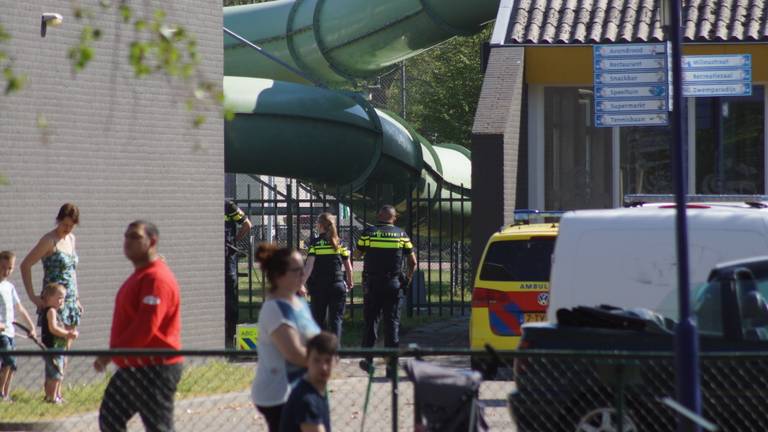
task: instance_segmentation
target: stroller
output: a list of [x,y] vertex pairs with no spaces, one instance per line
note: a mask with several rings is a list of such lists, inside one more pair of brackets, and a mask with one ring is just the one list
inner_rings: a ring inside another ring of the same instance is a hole
[[414,404],[415,414],[414,431],[421,432],[485,432],[489,430],[484,414],[483,407],[479,399],[479,391],[482,380],[481,374],[475,371],[464,371],[438,366],[416,359],[410,359],[405,363],[404,368],[409,378],[413,382],[415,398]]

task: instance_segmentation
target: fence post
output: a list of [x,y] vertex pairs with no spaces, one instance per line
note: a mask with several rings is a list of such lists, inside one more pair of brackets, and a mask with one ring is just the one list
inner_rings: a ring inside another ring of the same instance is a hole
[[[253,227],[248,234],[248,261],[247,265],[248,271],[248,311],[249,321],[253,321],[253,264],[254,254]],[[252,207],[251,185],[250,182],[247,186],[248,212],[247,218],[253,222]],[[237,315],[239,323],[240,317],[240,305],[239,282],[236,292]]]
[[398,409],[399,377],[398,364],[399,364],[397,351],[391,355],[389,362],[388,370],[392,371],[391,377],[392,387],[392,432],[398,432]]
[[623,394],[625,386],[624,384],[625,376],[625,366],[621,360],[617,366],[618,369],[616,387],[615,391],[616,397],[616,407],[618,427],[618,431],[624,431],[624,396]]
[[[356,251],[357,247],[353,233],[353,228],[354,224],[353,217],[354,208],[353,197],[354,190],[352,184],[349,187],[349,197],[348,201],[349,205],[349,216],[348,220],[349,226],[349,245],[350,251]],[[354,291],[350,291],[349,296],[349,302],[350,306],[349,310],[351,319],[354,319]],[[350,263],[352,266],[354,274],[354,253],[350,253]],[[362,277],[361,279],[361,285],[358,289],[358,291],[362,290]]]
[[[414,239],[413,234],[414,217],[413,206],[413,200],[412,191],[415,189],[412,187],[408,189],[411,191],[408,195],[407,202],[408,222],[408,235],[413,243]],[[412,273],[412,278],[410,284],[410,289],[406,293],[406,300],[407,316],[412,318],[413,314],[413,298],[414,294],[413,275],[417,269],[414,269],[414,273]]]
[[[466,279],[465,270],[465,262],[464,262],[466,254],[464,252],[465,233],[464,229],[465,223],[465,213],[464,204],[467,196],[462,196],[460,202],[460,231],[461,229],[460,238],[460,249],[461,255],[460,262],[461,292],[461,315],[465,315],[465,277]],[[461,190],[464,191],[464,185],[462,182],[461,186]]]
[[[421,238],[421,228],[420,230],[421,223],[423,204],[421,200],[421,191],[419,188],[416,198],[416,203],[414,207],[417,215],[414,219],[416,221],[415,230],[415,244],[417,260],[417,267],[414,271],[418,271],[422,265],[422,256],[424,255],[421,247],[422,243]],[[421,316],[421,309],[422,305],[419,297],[416,298],[416,315]]]
[[[271,218],[266,214],[267,200],[265,197],[265,189],[263,181],[260,185],[261,210],[260,214],[261,232],[260,241],[272,242],[273,240],[270,227],[274,224],[266,222]],[[266,292],[263,271],[260,275],[261,298],[262,304],[266,299]],[[253,319],[252,312],[249,316],[252,321]],[[271,196],[271,191],[266,196]]]
[[443,317],[443,277],[442,266],[444,257],[443,248],[444,243],[443,240],[443,211],[442,188],[440,194],[437,198],[438,212],[438,263],[438,301],[439,303],[438,316]]
[[456,264],[454,250],[454,218],[453,207],[454,193],[452,189],[449,189],[449,243],[450,247],[449,256],[449,280],[450,302],[450,316],[454,315],[456,278],[455,277]]
[[292,189],[292,182],[293,181],[289,180],[286,185],[286,192],[287,196],[286,205],[286,246],[290,248],[294,245],[293,238],[293,229],[292,225],[293,221],[293,205],[292,200],[293,196]]
[[426,227],[427,237],[427,303],[427,312],[430,317],[432,314],[432,277],[431,254],[432,232],[431,218],[432,208],[431,186],[428,182],[427,187],[427,215]]

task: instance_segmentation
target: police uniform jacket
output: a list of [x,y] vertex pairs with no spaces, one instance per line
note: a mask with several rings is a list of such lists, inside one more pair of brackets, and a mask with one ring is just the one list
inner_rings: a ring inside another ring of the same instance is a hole
[[235,242],[237,233],[240,227],[246,219],[245,214],[239,207],[236,211],[230,212],[228,207],[225,202],[225,252],[227,255],[231,255],[235,253],[235,249],[231,248],[236,246]]
[[413,244],[405,231],[398,227],[387,223],[379,223],[365,229],[357,241],[357,248],[364,253],[364,273],[369,276],[388,277],[398,277],[402,272],[402,259],[413,251]]
[[310,241],[307,256],[315,258],[312,272],[307,282],[311,286],[315,286],[338,283],[342,283],[345,281],[343,264],[345,260],[349,260],[350,254],[349,250],[339,241],[339,248],[334,248],[331,242],[327,239],[324,233]]

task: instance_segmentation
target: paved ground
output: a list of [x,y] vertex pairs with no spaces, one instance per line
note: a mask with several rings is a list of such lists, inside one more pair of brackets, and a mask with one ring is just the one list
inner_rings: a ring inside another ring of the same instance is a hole
[[401,336],[401,346],[406,346],[411,343],[416,343],[421,346],[426,347],[459,348],[467,348],[469,341],[469,329],[468,331],[469,315],[449,318],[442,321],[433,322],[411,331]]

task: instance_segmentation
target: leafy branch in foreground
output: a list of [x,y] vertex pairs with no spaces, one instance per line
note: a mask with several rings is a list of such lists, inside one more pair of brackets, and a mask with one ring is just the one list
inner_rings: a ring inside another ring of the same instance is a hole
[[[202,78],[199,68],[201,59],[195,37],[181,25],[167,22],[165,10],[158,8],[149,17],[137,15],[126,0],[118,2],[116,9],[123,24],[132,26],[135,37],[128,44],[128,59],[136,77],[141,78],[156,74],[161,74],[173,79],[179,80],[188,87],[189,95],[186,101],[186,107],[191,112],[196,112],[193,121],[193,126],[198,127],[204,123],[206,119],[200,112],[206,106],[214,105],[221,108],[223,117],[227,120],[234,118],[232,111],[223,107],[223,93],[220,83],[214,83]],[[82,29],[78,44],[70,48],[68,55],[75,73],[82,71],[93,58],[94,51],[93,44],[101,38],[102,32],[94,23],[98,22],[92,10],[75,6],[74,15],[77,20],[87,20]],[[99,3],[101,10],[106,11],[115,6],[111,1],[103,0]]]
[[13,62],[3,45],[7,43],[11,38],[10,34],[5,31],[4,27],[0,23],[0,70],[2,70],[2,76],[5,81],[5,86],[4,93],[7,95],[17,91],[21,90],[26,80],[26,76],[15,72],[13,66]]

